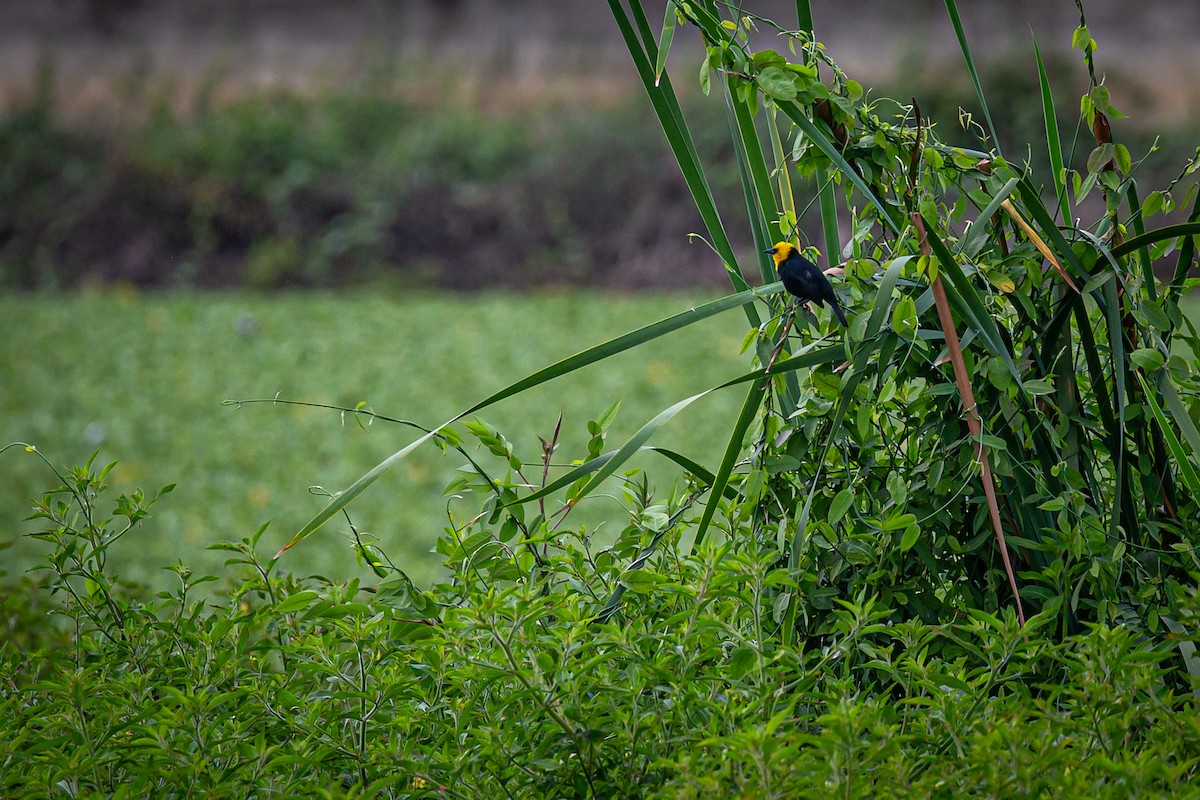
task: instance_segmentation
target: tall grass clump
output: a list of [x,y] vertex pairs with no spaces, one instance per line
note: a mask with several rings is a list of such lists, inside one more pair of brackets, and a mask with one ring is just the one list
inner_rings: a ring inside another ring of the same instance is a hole
[[[703,238],[722,261],[735,293],[584,351],[507,387],[450,420],[438,432],[498,401],[716,313],[740,306],[752,326],[744,344],[760,366],[710,391],[742,385],[746,402],[728,430],[722,461],[708,469],[667,453],[703,486],[687,536],[698,549],[716,539],[774,541],[795,585],[779,632],[785,642],[821,635],[837,601],[876,595],[903,619],[940,622],[974,609],[1054,616],[1060,636],[1092,623],[1120,623],[1159,637],[1179,626],[1177,609],[1197,564],[1190,521],[1196,518],[1195,332],[1179,308],[1196,248],[1195,159],[1167,187],[1147,193],[1136,180],[1138,161],[1112,134],[1116,109],[1094,66],[1095,44],[1083,18],[1073,38],[1089,73],[1079,124],[1059,124],[1050,81],[1035,48],[1050,163],[1019,163],[1005,159],[954,3],[946,4],[980,103],[957,135],[972,146],[950,143],[921,116],[919,102],[876,98],[842,71],[813,37],[802,2],[796,30],[750,13],[728,18],[720,3],[668,3],[663,28],[654,33],[639,4],[611,8],[706,227]],[[816,204],[824,237],[810,254],[840,268],[841,291],[854,311],[849,330],[832,329],[806,311],[795,315],[764,253],[748,267],[735,254],[666,68],[669,44],[681,30],[696,31],[707,47],[700,85],[725,107],[756,251],[795,235],[803,207]],[[500,518],[567,487],[563,510],[597,488],[701,393],[665,410],[612,453],[599,453],[558,480],[502,499]],[[332,500],[287,546],[306,538],[415,447],[441,434],[431,432],[391,456]],[[1152,228],[1147,220],[1175,208],[1191,209],[1190,221]],[[1085,171],[1065,166],[1085,133],[1092,137]],[[770,32],[786,53],[750,46]],[[1103,201],[1094,219],[1081,216],[1092,195]]]

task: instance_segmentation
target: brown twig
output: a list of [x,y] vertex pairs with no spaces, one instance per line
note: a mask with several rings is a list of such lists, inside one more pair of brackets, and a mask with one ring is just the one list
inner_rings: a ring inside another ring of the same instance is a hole
[[[940,323],[943,330],[959,393],[963,402],[966,421],[981,466],[983,486],[993,527],[1007,577],[1015,599],[1017,614],[1022,626],[1026,621],[1015,574],[1011,561],[1001,522],[995,484],[987,452],[982,443],[982,427],[953,318],[941,275],[937,274],[931,286]],[[911,218],[919,236],[921,255],[931,256],[923,218],[919,212],[912,212]]]

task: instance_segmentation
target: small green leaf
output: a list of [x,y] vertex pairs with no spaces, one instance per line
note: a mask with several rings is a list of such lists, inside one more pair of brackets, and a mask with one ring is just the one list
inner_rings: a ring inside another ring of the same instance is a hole
[[1131,156],[1127,147],[1123,144],[1117,143],[1114,147],[1114,159],[1117,167],[1122,173],[1127,175],[1131,172],[1132,166]]
[[758,73],[756,80],[761,91],[767,96],[777,100],[789,101],[795,100],[799,93],[794,77],[778,67],[770,66]]
[[1141,348],[1131,352],[1129,356],[1131,361],[1141,369],[1148,372],[1152,372],[1162,367],[1165,360],[1164,356],[1157,350],[1150,348]]
[[897,507],[903,507],[907,499],[908,493],[908,488],[907,484],[899,472],[890,472],[886,480],[886,485],[890,496]]
[[853,493],[849,487],[843,489],[836,495],[831,503],[827,520],[830,525],[835,525],[846,514],[853,502]]
[[1096,173],[1101,171],[1109,162],[1113,160],[1115,150],[1114,146],[1111,142],[1099,145],[1090,154],[1087,161],[1087,168],[1089,173]]
[[914,300],[909,296],[905,296],[897,303],[892,316],[892,328],[898,334],[906,338],[910,338],[914,336],[917,330],[917,315]]
[[595,421],[598,425],[600,431],[606,431],[611,425],[616,417],[621,404],[621,399],[614,402],[599,415]]
[[1143,203],[1142,210],[1142,215],[1143,219],[1147,218],[1162,211],[1164,196],[1161,191],[1153,191],[1148,195]]
[[1073,32],[1071,45],[1072,49],[1078,49],[1085,52],[1090,48],[1092,41],[1089,30],[1087,26],[1080,26]]
[[915,523],[907,527],[901,539],[900,546],[900,550],[904,552],[908,551],[915,545],[919,538],[920,530]]
[[754,652],[751,648],[744,646],[740,646],[734,650],[729,666],[730,676],[733,680],[738,680],[747,674],[754,665],[756,661],[756,657]]
[[653,591],[655,587],[665,581],[665,577],[640,569],[626,571],[620,578],[620,584],[630,591],[639,594],[643,594]]
[[663,27],[659,42],[655,73],[655,86],[658,86],[665,68],[667,58],[676,28],[679,11],[674,0],[667,1]]
[[1009,294],[1015,291],[1016,285],[1012,278],[1006,274],[998,270],[986,270],[986,277],[993,286],[1005,294]]
[[882,529],[885,531],[893,531],[916,526],[916,516],[911,513],[895,513],[882,523]]
[[786,58],[771,49],[764,49],[753,54],[752,63],[755,70],[762,70],[772,66],[782,68],[786,66]]
[[1048,394],[1053,391],[1053,387],[1048,381],[1039,379],[1025,381],[1023,384],[1024,388],[1027,393],[1035,396]]
[[286,614],[291,613],[307,606],[319,595],[316,591],[306,590],[291,595],[283,600],[275,606],[274,611],[279,614]]

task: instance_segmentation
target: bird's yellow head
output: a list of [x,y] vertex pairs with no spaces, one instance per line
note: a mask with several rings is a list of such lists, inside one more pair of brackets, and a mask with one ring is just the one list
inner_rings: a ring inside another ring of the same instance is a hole
[[780,264],[796,252],[796,248],[790,243],[781,241],[777,243],[772,247],[763,252],[771,254],[778,271]]

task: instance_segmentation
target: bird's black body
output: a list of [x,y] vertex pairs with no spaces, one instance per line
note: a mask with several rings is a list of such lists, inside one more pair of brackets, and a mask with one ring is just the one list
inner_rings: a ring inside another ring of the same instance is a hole
[[802,303],[811,301],[821,308],[828,301],[843,327],[848,324],[830,282],[817,266],[802,256],[795,246],[782,242],[765,252],[771,253],[775,261],[778,274],[786,290]]

